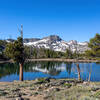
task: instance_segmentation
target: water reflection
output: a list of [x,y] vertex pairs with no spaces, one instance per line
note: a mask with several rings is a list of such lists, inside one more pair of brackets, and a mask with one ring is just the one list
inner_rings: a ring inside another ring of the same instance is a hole
[[18,64],[8,63],[4,64],[0,64],[0,78],[1,78],[7,75],[16,74],[16,73],[19,74],[19,69]]
[[[78,73],[77,68],[75,63],[59,62],[49,62],[45,61],[43,62],[28,62],[24,64],[24,80],[32,80],[36,78],[42,77],[46,77],[61,78],[78,78]],[[94,81],[100,81],[100,73],[98,73],[98,71],[100,72],[100,67],[97,66],[100,66],[100,64],[92,63],[79,63],[80,71],[80,75],[83,80]],[[4,64],[0,64],[0,81],[9,81],[18,80],[19,78],[19,67],[17,63],[13,64],[14,63],[8,63]]]
[[58,75],[61,71],[62,69],[61,64],[62,66],[62,62],[29,62],[31,63],[26,63],[24,66],[24,71],[27,72],[41,72],[52,75]]

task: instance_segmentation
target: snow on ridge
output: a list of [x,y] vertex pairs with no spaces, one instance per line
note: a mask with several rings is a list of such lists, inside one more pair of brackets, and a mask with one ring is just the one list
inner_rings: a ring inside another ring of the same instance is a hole
[[82,45],[88,45],[88,43],[86,42],[80,42],[77,44]]
[[81,53],[85,53],[83,52],[89,49],[88,46],[88,42],[77,42],[76,40],[72,40],[67,42],[63,40],[57,40],[56,38],[54,39],[53,37],[53,41],[51,38],[43,38],[43,39],[33,42],[23,43],[28,46],[32,46],[39,47],[40,49],[40,47],[48,49],[53,49],[51,50],[65,52],[67,48],[68,49],[69,49],[73,52],[77,51],[76,50],[77,47],[78,52]]

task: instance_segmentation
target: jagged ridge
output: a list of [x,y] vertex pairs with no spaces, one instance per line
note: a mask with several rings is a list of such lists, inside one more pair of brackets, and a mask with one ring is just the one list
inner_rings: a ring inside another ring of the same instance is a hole
[[67,42],[61,39],[59,36],[55,35],[53,35],[40,39],[34,39],[36,38],[30,39],[26,39],[28,40],[23,43],[28,46],[32,46],[40,48],[53,49],[51,50],[64,52],[67,50],[65,49],[69,49],[73,52],[77,51],[77,52],[81,53],[85,53],[83,52],[89,49],[88,46],[88,42],[77,42],[76,40],[72,40]]

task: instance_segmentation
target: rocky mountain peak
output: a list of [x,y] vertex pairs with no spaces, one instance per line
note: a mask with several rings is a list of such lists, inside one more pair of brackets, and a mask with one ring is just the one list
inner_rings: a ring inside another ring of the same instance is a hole
[[51,35],[47,37],[42,38],[44,39],[48,39],[53,42],[57,41],[61,41],[62,40],[59,36],[55,35]]
[[[71,51],[74,52],[77,50],[77,52],[82,53],[83,53],[87,50],[91,48],[88,47],[88,42],[77,42],[76,40],[72,40],[67,42],[61,39],[59,36],[55,35],[50,35],[50,36],[42,38],[43,39],[35,38],[25,38],[24,41],[24,45],[31,46],[38,48],[52,49],[52,50],[56,51],[65,52],[67,48],[68,50],[70,48]],[[9,40],[9,41],[7,39],[7,42],[11,41],[13,40]]]
[[25,38],[24,41],[24,43],[33,42],[40,40],[39,38]]
[[67,43],[70,45],[77,45],[78,42],[75,40],[71,40]]

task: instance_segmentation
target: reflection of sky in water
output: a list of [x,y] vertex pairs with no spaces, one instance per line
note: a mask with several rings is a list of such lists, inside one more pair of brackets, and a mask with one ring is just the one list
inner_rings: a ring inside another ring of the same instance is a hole
[[[27,73],[25,70],[24,73],[24,80],[33,80],[37,78],[44,77],[48,77],[60,79],[58,78],[77,78],[78,74],[76,64],[74,63],[69,64],[65,63],[57,64],[56,63],[51,67],[47,65],[46,67],[46,64],[44,68],[43,65],[41,69],[41,64],[39,63],[30,67],[28,66],[29,67]],[[84,80],[88,80],[89,76],[89,73],[91,73],[91,76],[90,80],[93,81],[100,81],[100,64],[92,63],[79,63],[80,68],[81,72],[81,78]],[[0,80],[1,81],[8,81],[19,80],[19,76],[16,72],[15,75],[13,72],[12,74],[6,75],[1,77]],[[1,72],[2,70],[2,68],[0,68]],[[53,62],[48,62],[51,63]]]

